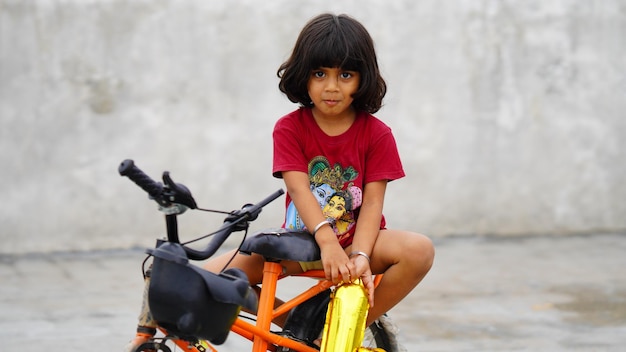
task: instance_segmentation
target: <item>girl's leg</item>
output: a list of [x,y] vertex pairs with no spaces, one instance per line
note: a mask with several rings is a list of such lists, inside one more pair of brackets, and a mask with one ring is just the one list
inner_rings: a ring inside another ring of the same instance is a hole
[[[230,268],[239,268],[245,272],[252,286],[260,284],[263,278],[263,268],[265,261],[261,255],[253,254],[251,256],[237,253],[228,266]],[[232,258],[236,250],[232,250],[217,257],[212,258],[204,264],[204,269],[218,274]],[[286,275],[292,275],[302,273],[302,268],[298,262],[286,261],[282,261],[281,264]]]
[[204,268],[209,271],[216,273],[219,273],[232,258],[233,258],[228,267],[233,268],[237,268],[243,270],[249,279],[251,285],[256,285],[261,283],[263,272],[264,259],[261,255],[255,254],[248,256],[240,253],[236,253],[236,250],[232,250],[217,257],[212,258],[204,264]]
[[430,239],[423,235],[406,231],[388,230],[381,230],[373,249],[371,256],[371,268],[373,273],[384,273],[383,279],[375,291],[374,304],[368,315],[367,324],[370,324],[397,304],[415,288],[429,271],[432,265],[434,257],[434,248]]
[[[238,268],[244,271],[249,279],[250,285],[254,288],[258,295],[260,295],[260,289],[257,285],[261,283],[263,278],[263,269],[265,260],[261,255],[253,254],[250,256],[237,253],[233,260],[227,266],[231,268]],[[204,268],[209,271],[216,273],[220,272],[231,259],[235,253],[235,249],[212,259],[205,263]],[[284,272],[289,275],[303,272],[298,262],[284,261],[282,263]],[[283,327],[288,314],[284,314],[275,318],[273,322],[279,326]],[[285,302],[276,297],[274,308],[279,306]]]

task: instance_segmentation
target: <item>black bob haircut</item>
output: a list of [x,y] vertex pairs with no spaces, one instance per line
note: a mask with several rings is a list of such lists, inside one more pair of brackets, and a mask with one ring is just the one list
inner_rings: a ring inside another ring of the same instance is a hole
[[279,88],[291,101],[306,107],[312,106],[307,87],[311,72],[322,67],[341,68],[346,70],[355,71],[360,74],[360,80],[359,87],[352,97],[354,109],[374,113],[381,108],[383,99],[386,93],[386,84],[380,73],[377,61],[373,40],[363,25],[354,19],[346,15],[321,14],[310,20],[302,30],[296,42],[292,53],[288,60],[279,67],[277,74],[280,79]]

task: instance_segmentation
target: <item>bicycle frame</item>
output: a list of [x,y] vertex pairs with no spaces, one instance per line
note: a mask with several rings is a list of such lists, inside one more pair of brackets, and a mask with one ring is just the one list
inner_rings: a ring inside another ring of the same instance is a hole
[[[308,346],[301,342],[293,340],[288,337],[271,332],[270,329],[273,319],[284,314],[314,296],[334,286],[330,281],[324,279],[324,270],[311,270],[295,276],[302,277],[308,277],[319,280],[318,282],[299,294],[274,309],[275,297],[279,280],[283,278],[282,273],[282,267],[279,263],[267,261],[264,265],[264,273],[258,308],[256,324],[251,324],[239,316],[231,328],[232,332],[252,342],[252,352],[276,351],[276,346],[286,347],[298,352],[320,352],[316,349]],[[209,351],[218,352],[220,351],[207,341],[192,347],[188,341],[177,339],[171,339],[175,344],[185,352],[204,352]],[[380,281],[382,276],[378,275],[375,279],[376,286]],[[161,329],[166,336],[168,331]]]

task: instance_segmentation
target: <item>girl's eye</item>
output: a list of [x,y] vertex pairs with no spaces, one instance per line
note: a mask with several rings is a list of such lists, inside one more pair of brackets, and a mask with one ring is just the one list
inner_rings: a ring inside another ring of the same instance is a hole
[[320,71],[314,71],[313,74],[313,76],[317,78],[321,78],[324,77],[324,72]]
[[341,73],[341,78],[344,79],[348,79],[352,77],[353,75],[349,72],[345,72]]

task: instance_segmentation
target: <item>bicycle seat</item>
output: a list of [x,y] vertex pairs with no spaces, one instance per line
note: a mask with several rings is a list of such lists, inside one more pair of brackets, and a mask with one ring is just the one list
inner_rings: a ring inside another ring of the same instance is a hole
[[297,230],[280,228],[278,229],[263,230],[254,234],[243,242],[240,248],[240,252],[246,254],[257,253],[269,260],[284,260],[304,262],[310,262],[320,260],[321,258],[320,250],[313,236],[309,233],[302,230]]
[[179,243],[164,242],[154,249],[149,249],[148,253],[154,256],[148,298],[151,313],[158,324],[171,333],[183,338],[201,338],[206,339],[216,344],[220,344],[224,342],[242,306],[252,310],[257,310],[257,296],[250,287],[245,273],[238,269],[230,269],[218,275],[189,263],[185,251]]

